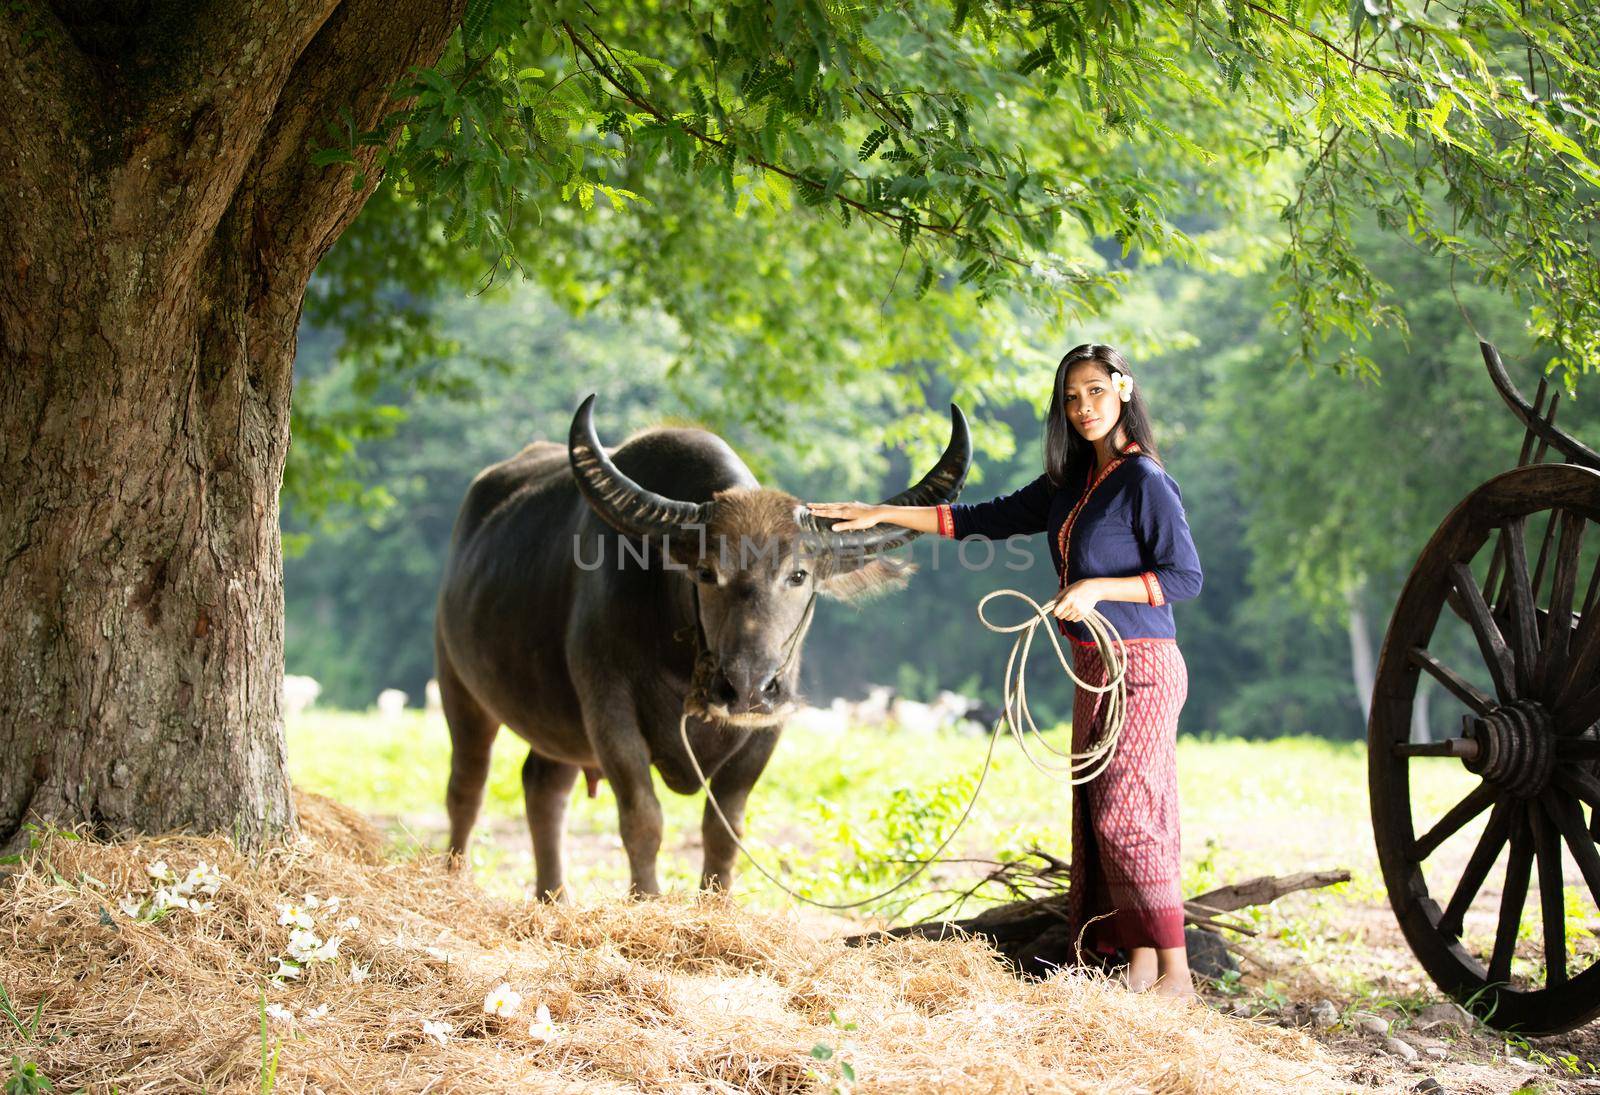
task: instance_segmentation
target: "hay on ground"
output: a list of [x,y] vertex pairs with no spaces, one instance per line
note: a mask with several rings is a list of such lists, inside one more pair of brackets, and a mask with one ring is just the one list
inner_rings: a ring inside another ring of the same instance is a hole
[[[791,918],[753,913],[724,897],[681,896],[580,908],[520,904],[487,896],[439,862],[387,862],[380,838],[359,816],[324,800],[301,796],[302,838],[246,857],[222,840],[179,836],[105,844],[50,836],[0,886],[0,980],[25,1024],[42,1003],[39,1026],[28,1036],[0,1018],[0,1069],[17,1053],[63,1090],[261,1092],[274,1055],[277,1091],[829,1092],[852,1066],[856,1092],[1317,1092],[1342,1090],[1338,1066],[1300,1034],[1131,994],[1097,977],[1064,971],[1043,982],[1020,982],[978,941],[900,940],[860,949],[808,935]],[[148,898],[158,885],[147,871],[159,859],[180,878],[202,861],[225,874],[207,912],[176,909],[148,923],[119,908],[128,893]],[[320,939],[342,935],[337,956],[308,963],[295,980],[268,981],[290,941],[279,907],[311,895],[339,903],[306,910]],[[485,1014],[485,997],[503,981],[523,996],[515,1018]],[[529,1029],[537,1004],[547,1005],[555,1034],[543,1040]],[[424,1021],[452,1025],[443,1042],[424,1032]],[[827,1061],[812,1055],[819,1044],[834,1051]]]

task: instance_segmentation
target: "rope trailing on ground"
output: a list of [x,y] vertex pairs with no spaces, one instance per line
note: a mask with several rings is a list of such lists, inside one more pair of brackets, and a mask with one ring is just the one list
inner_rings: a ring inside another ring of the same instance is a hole
[[[1126,654],[1120,636],[1106,618],[1091,608],[1082,621],[1089,629],[1108,672],[1107,684],[1097,685],[1079,679],[1064,654],[1047,607],[1020,591],[1006,588],[988,593],[977,605],[978,618],[991,632],[1017,634],[1006,665],[1003,712],[992,728],[982,768],[970,800],[956,824],[931,856],[919,862],[908,874],[883,892],[849,903],[822,902],[795,891],[764,866],[746,846],[719,804],[689,740],[687,710],[680,716],[679,733],[688,758],[712,808],[741,853],[760,874],[792,898],[814,907],[839,911],[850,910],[880,901],[913,881],[944,853],[971,815],[988,775],[1002,726],[1008,727],[1029,763],[1052,780],[1072,787],[1094,780],[1111,761],[1122,728],[1126,698]],[[1061,666],[1077,687],[1099,693],[1110,693],[1105,710],[1105,734],[1085,753],[1062,752],[1047,745],[1026,704],[1025,667],[1039,623],[1044,623]],[[984,614],[984,606],[996,596],[1017,596],[1031,607],[1031,617],[1016,625],[1000,626],[990,622]],[[1066,763],[1065,767],[1035,758],[1029,751],[1022,729],[1024,723],[1038,737],[1045,750]]]

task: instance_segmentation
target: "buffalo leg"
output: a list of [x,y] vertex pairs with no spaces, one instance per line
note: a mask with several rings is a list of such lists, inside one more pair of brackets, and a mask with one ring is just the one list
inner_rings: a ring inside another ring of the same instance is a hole
[[585,731],[594,748],[605,778],[610,781],[618,804],[620,834],[630,865],[630,892],[636,894],[656,894],[660,892],[656,864],[663,833],[662,809],[653,788],[649,748],[637,725],[637,717],[631,706],[614,700],[615,692],[608,689],[598,693],[614,699],[584,708]]
[[450,857],[453,864],[460,864],[482,803],[493,744],[499,728],[498,723],[471,695],[452,668],[441,644],[436,641],[436,665],[442,706],[451,737],[451,769],[447,787],[446,802],[450,823]]
[[731,835],[708,800],[705,806],[702,825],[704,856],[700,884],[702,889],[731,890],[735,863],[738,851],[734,837],[743,838],[745,809],[750,791],[763,771],[776,745],[778,733],[757,731],[742,748],[719,767],[709,780],[710,789],[734,830]]
[[567,802],[579,771],[579,766],[549,760],[530,752],[522,769],[525,809],[532,839],[536,870],[536,892],[541,900],[560,901],[567,898],[564,888],[562,852]]

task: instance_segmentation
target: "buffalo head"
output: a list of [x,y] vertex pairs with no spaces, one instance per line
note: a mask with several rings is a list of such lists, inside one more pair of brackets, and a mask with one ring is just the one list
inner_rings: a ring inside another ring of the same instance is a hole
[[[851,600],[904,585],[915,566],[909,560],[881,558],[882,553],[910,542],[921,533],[892,524],[836,533],[831,519],[813,517],[801,500],[781,490],[729,487],[703,502],[679,501],[644,488],[617,468],[599,441],[592,419],[593,394],[577,410],[569,436],[569,458],[577,483],[597,515],[621,533],[665,542],[672,563],[690,585],[703,639],[686,708],[696,716],[747,727],[779,726],[797,703],[798,655],[816,594]],[[950,440],[938,462],[914,486],[884,501],[886,505],[929,506],[955,500],[971,463],[971,445],[964,414],[952,403]]]

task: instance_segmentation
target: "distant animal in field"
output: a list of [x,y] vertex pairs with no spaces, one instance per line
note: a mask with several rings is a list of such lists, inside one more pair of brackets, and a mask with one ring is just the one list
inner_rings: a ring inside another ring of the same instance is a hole
[[314,704],[322,689],[320,684],[314,678],[304,675],[286,675],[283,679],[283,712],[286,719],[298,717]]
[[408,701],[408,695],[403,691],[391,688],[381,691],[376,700],[376,705],[379,715],[383,720],[391,722],[396,721],[402,716]]
[[[463,854],[479,810],[496,733],[503,724],[531,745],[522,775],[540,896],[563,894],[562,841],[566,804],[580,770],[605,777],[614,789],[633,892],[658,893],[657,861],[663,816],[651,782],[651,766],[676,794],[700,790],[678,730],[684,715],[689,742],[734,830],[731,834],[708,805],[703,820],[702,887],[729,887],[748,794],[770,760],[786,719],[796,709],[801,650],[817,594],[849,599],[904,584],[911,564],[882,555],[919,534],[893,524],[839,533],[790,494],[763,486],[722,437],[698,428],[654,428],[637,433],[613,451],[602,447],[592,422],[593,395],[578,408],[565,445],[541,440],[480,473],[470,485],[456,523],[436,610],[437,677],[453,750],[447,797],[453,857]],[[927,507],[955,499],[967,472],[972,452],[963,415],[953,406],[951,440],[937,464],[914,486],[887,501]]]

